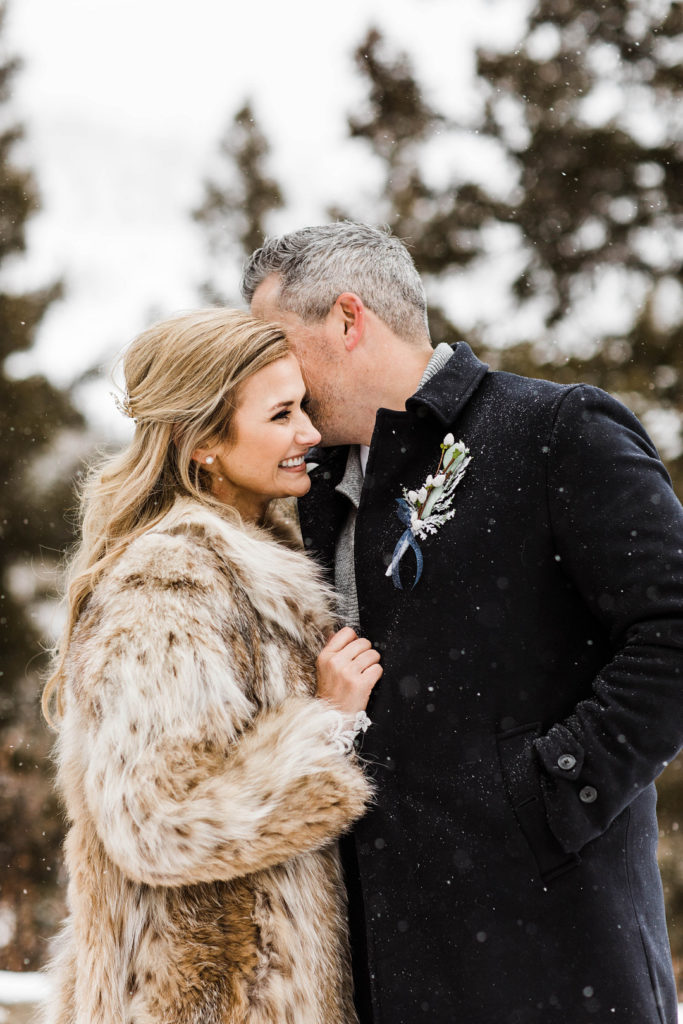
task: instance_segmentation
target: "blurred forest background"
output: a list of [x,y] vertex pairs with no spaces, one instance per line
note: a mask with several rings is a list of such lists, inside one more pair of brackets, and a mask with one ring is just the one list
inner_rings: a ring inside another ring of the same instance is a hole
[[[683,286],[683,5],[660,0],[538,0],[515,51],[481,50],[477,53],[478,104],[466,121],[432,105],[409,56],[393,46],[386,28],[372,28],[360,37],[353,59],[365,99],[348,112],[348,133],[383,179],[376,196],[329,209],[328,215],[386,224],[408,243],[429,291],[433,343],[464,338],[490,366],[564,382],[585,380],[616,394],[642,418],[656,442],[683,499]],[[46,661],[45,609],[54,605],[63,553],[73,539],[75,482],[84,459],[97,441],[79,409],[73,389],[58,387],[40,374],[16,380],[6,366],[13,354],[31,349],[47,309],[61,296],[62,282],[48,280],[38,291],[19,293],[3,286],[0,276],[0,461],[2,468],[0,658],[0,970],[34,970],[42,964],[65,907],[60,847],[64,822],[51,790],[50,735],[41,720],[38,697]],[[276,212],[287,208],[287,189],[273,177],[271,143],[258,121],[255,102],[246,97],[228,117],[211,175],[198,184],[193,217],[206,242],[213,269],[196,302],[242,304],[232,289],[243,257],[262,242]],[[39,207],[38,168],[26,168],[15,155],[22,128],[13,122],[11,100],[18,61],[9,55],[0,64],[0,272],[25,252],[27,221]],[[679,986],[683,989],[683,766],[678,759],[660,776],[660,857]],[[502,308],[498,325],[458,324],[457,295],[465,276]],[[490,163],[502,168],[495,189],[482,169]],[[604,329],[606,308],[613,327]]]

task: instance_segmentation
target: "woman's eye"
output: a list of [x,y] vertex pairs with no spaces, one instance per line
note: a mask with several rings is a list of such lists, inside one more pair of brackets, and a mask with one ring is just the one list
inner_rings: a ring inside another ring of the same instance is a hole
[[272,418],[274,420],[287,419],[290,415],[290,410],[286,409],[275,414]]

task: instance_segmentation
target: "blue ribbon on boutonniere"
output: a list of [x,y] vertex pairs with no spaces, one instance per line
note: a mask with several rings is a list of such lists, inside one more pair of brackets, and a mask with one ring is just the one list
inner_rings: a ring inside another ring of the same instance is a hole
[[397,542],[393,554],[391,568],[392,579],[394,586],[398,589],[404,589],[400,577],[400,561],[408,546],[414,550],[417,564],[416,573],[411,589],[415,587],[421,576],[424,562],[423,555],[414,535],[411,524],[412,511],[407,501],[403,497],[396,500],[398,506],[397,515],[402,524],[408,527]]

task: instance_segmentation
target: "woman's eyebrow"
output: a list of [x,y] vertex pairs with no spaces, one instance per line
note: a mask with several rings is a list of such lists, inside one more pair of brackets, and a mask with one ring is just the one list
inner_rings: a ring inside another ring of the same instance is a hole
[[[293,399],[282,400],[270,407],[269,412],[275,411],[281,408],[285,408],[293,406],[297,404],[297,400]],[[302,404],[309,398],[308,392],[305,392],[298,401]]]

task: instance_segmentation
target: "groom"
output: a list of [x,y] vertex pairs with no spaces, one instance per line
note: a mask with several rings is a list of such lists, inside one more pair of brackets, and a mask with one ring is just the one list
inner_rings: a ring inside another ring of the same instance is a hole
[[310,412],[324,438],[300,513],[304,543],[323,562],[343,596],[346,621],[368,637],[382,654],[384,674],[368,709],[373,722],[362,749],[378,786],[376,805],[344,842],[357,1005],[361,1024],[582,1024],[588,1022],[675,1024],[676,1002],[656,857],[655,778],[679,750],[683,728],[683,513],[653,446],[635,416],[595,387],[558,385],[487,370],[465,343],[430,347],[423,288],[407,250],[397,239],[362,224],[336,223],[271,239],[248,260],[242,289],[255,314],[284,324],[310,390]]

